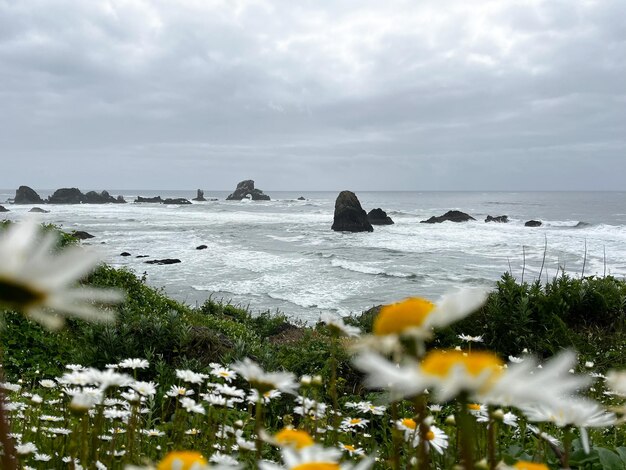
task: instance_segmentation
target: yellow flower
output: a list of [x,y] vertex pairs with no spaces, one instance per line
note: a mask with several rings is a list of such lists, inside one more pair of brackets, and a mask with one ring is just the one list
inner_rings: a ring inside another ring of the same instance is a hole
[[415,430],[416,428],[416,421],[411,418],[405,418],[401,420],[401,423],[403,426],[412,430]]
[[301,464],[289,468],[292,470],[340,470],[340,465],[336,463],[328,462],[309,462]]
[[204,458],[199,452],[191,451],[173,451],[166,455],[164,459],[157,465],[157,470],[191,470],[195,467],[204,466],[208,466],[208,462]]
[[501,374],[504,363],[498,356],[490,352],[484,351],[480,351],[467,354],[460,351],[452,350],[433,350],[426,355],[420,365],[422,372],[429,375],[445,378],[458,369],[464,370],[462,371],[472,377],[481,377],[484,379],[494,379]]
[[512,467],[519,470],[549,470],[549,467],[547,465],[540,463],[536,463],[525,461],[519,461]]
[[312,437],[305,431],[288,428],[284,428],[275,435],[275,439],[278,445],[294,447],[294,448],[299,449],[310,446],[314,444]]
[[435,305],[426,299],[414,297],[400,302],[389,305],[383,306],[374,321],[373,328],[374,335],[402,334],[412,329],[420,329],[423,325],[425,320],[435,307]]

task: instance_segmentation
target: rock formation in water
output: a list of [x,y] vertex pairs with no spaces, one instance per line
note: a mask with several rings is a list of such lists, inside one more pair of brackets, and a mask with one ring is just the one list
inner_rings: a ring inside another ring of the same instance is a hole
[[542,225],[542,222],[537,220],[530,220],[525,223],[526,228],[527,227],[538,227]]
[[0,205],[0,213],[3,212],[9,212],[9,210],[5,208],[6,207]]
[[163,201],[160,196],[150,197],[145,197],[137,196],[136,200],[133,202],[138,203],[162,203]]
[[367,214],[362,208],[357,196],[352,191],[342,191],[336,199],[333,224],[331,228],[335,231],[361,232],[365,231],[372,232],[373,228],[371,224],[368,220]]
[[369,222],[373,225],[390,225],[395,223],[387,214],[387,213],[380,208],[376,208],[371,210],[367,215]]
[[476,220],[468,214],[457,210],[452,210],[445,213],[444,215],[436,217],[435,216],[431,217],[427,220],[424,220],[419,223],[430,223],[428,224],[441,223],[447,221],[456,222],[456,223],[469,221],[470,220]]
[[167,198],[162,201],[164,203],[162,204],[182,205],[192,204],[190,201],[184,198]]
[[95,238],[93,235],[85,231],[74,231],[70,234],[74,237],[80,240],[84,240],[88,239]]
[[241,200],[245,198],[249,198],[253,200],[270,200],[270,196],[266,195],[260,189],[255,189],[253,180],[245,180],[238,183],[235,191],[226,198],[226,200]]
[[165,265],[181,263],[181,259],[157,259],[155,260],[145,261],[146,264]]
[[485,220],[485,222],[507,223],[509,222],[508,217],[507,215],[503,215],[494,217],[490,215],[488,215]]
[[33,207],[33,208],[29,210],[29,212],[34,213],[49,213],[50,211],[42,209],[42,208],[37,207]]
[[33,189],[27,186],[21,186],[16,190],[16,194],[14,200],[14,204],[41,204],[45,202]]
[[204,197],[204,191],[200,189],[197,190],[197,195],[194,199],[193,197],[193,201],[196,201],[203,202],[207,200]]

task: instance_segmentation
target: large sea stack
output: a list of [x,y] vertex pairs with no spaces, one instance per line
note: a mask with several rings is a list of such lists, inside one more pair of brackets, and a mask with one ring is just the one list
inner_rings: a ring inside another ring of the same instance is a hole
[[245,198],[249,198],[253,200],[270,200],[270,196],[266,195],[260,189],[255,189],[253,180],[245,180],[238,183],[235,191],[226,198],[228,200],[241,200]]
[[336,231],[361,232],[365,231],[372,232],[373,228],[368,219],[367,213],[363,210],[359,201],[355,194],[350,191],[342,191],[338,196],[335,203],[334,220],[333,224],[331,228]]
[[31,188],[27,186],[21,186],[16,190],[16,194],[14,200],[14,204],[40,204],[44,203],[40,196]]
[[419,223],[430,223],[428,224],[441,223],[446,221],[457,222],[455,223],[465,222],[471,220],[477,220],[465,213],[457,210],[452,210],[445,213],[444,215],[435,217],[434,215],[427,220],[422,221]]

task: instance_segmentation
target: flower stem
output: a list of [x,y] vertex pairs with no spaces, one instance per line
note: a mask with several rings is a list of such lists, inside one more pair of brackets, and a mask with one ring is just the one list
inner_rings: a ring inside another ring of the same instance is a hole
[[489,470],[496,470],[497,465],[496,456],[496,451],[497,423],[494,418],[493,411],[490,407],[488,411],[489,415],[489,420],[487,430],[488,434],[487,447]]
[[256,437],[255,441],[256,451],[256,461],[260,463],[262,456],[262,441],[261,437],[262,425],[262,416],[263,400],[263,396],[260,390],[258,392],[259,397],[256,403],[255,422],[255,429]]
[[396,401],[391,403],[392,426],[391,431],[393,452],[391,458],[391,465],[393,470],[400,470],[401,441],[400,431],[397,427],[396,424],[398,420],[398,405]]
[[475,470],[474,459],[474,434],[472,417],[468,410],[468,402],[466,394],[462,394],[459,399],[458,427],[460,435],[461,458],[464,466],[464,470]]

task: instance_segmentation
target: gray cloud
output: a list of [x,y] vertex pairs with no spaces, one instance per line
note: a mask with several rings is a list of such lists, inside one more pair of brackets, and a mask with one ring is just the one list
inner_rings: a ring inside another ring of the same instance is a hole
[[621,0],[597,2],[587,0],[361,1],[322,2],[185,0],[177,2],[147,0],[88,2],[65,0],[0,0],[0,153],[3,164],[0,187],[77,185],[85,188],[126,187],[230,189],[238,180],[251,177],[267,189],[623,189],[626,155],[626,31],[621,23]]

